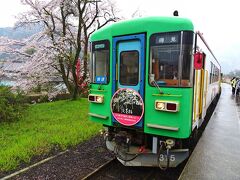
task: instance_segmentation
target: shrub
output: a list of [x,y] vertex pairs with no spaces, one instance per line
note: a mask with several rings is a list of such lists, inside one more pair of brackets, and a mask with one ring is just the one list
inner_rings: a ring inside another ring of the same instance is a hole
[[26,106],[26,99],[24,95],[24,94],[19,91],[18,90],[15,94],[11,92],[10,87],[0,86],[0,122],[8,122],[12,121],[17,120],[21,117],[23,111]]

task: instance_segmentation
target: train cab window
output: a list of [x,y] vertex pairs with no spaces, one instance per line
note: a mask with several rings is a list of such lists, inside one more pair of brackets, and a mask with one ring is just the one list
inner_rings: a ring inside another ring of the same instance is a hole
[[150,38],[150,77],[149,81],[152,85],[152,79],[160,86],[177,86],[188,87],[192,85],[192,64],[193,32],[186,31],[181,32],[177,32],[161,33],[153,34]]
[[92,42],[92,51],[91,64],[92,72],[91,77],[91,81],[92,83],[103,84],[107,84],[109,81],[109,41],[106,40],[102,41]]
[[180,33],[160,33],[156,34],[153,34],[150,38],[150,46],[151,44],[150,51],[150,71],[151,77],[150,82],[151,84],[153,79],[159,86],[177,86],[178,84],[179,79],[178,74],[178,69],[180,50]]
[[139,52],[137,51],[122,51],[120,55],[120,68],[119,72],[120,80],[120,84],[123,85],[134,86],[138,84],[139,80]]

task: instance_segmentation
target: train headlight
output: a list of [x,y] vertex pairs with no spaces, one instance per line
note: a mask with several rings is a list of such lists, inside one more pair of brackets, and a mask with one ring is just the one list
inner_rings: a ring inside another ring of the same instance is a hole
[[103,96],[96,96],[96,102],[99,103],[103,103]]
[[165,108],[165,103],[163,102],[156,102],[155,105],[155,109],[160,110],[164,110]]
[[103,103],[104,101],[104,96],[103,95],[99,95],[89,94],[88,99],[89,102],[98,103]]
[[155,103],[155,109],[158,110],[163,111],[174,112],[178,112],[179,110],[179,103],[177,102],[170,101],[166,101],[156,100]]

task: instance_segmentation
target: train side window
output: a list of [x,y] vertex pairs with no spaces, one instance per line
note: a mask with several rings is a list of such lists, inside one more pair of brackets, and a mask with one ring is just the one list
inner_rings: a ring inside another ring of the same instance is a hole
[[211,61],[211,68],[210,79],[210,83],[211,85],[214,81],[214,65]]
[[182,74],[181,81],[180,85],[184,87],[187,87],[192,86],[192,82],[193,64],[192,58],[193,50],[193,39],[194,35],[193,32],[189,31],[184,31],[183,34],[182,51]]
[[183,56],[182,65],[182,73],[181,86],[185,86],[183,87],[190,86],[191,84],[191,80],[192,68],[193,70],[192,65],[192,46],[190,45],[188,46],[183,46],[183,50],[182,54],[183,52],[182,58]]
[[103,84],[107,84],[109,81],[109,41],[106,40],[102,41],[93,42],[92,46],[91,65],[91,73],[92,71],[91,77],[91,81],[92,83]]

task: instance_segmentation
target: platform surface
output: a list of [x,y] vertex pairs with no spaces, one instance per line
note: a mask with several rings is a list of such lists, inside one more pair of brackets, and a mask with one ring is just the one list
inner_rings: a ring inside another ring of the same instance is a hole
[[201,137],[199,141],[187,163],[179,179],[182,180],[221,180],[240,180],[240,97],[236,97],[231,95],[231,86],[227,84],[222,84],[222,93],[216,108]]

